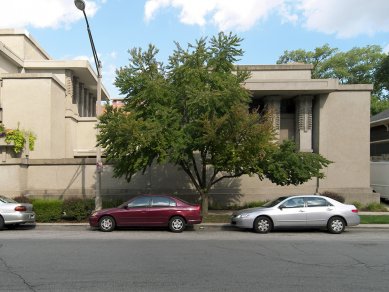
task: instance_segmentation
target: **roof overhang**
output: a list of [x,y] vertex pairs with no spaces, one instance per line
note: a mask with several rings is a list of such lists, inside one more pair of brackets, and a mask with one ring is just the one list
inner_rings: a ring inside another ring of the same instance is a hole
[[6,57],[10,62],[14,64],[18,67],[23,67],[23,60],[21,59],[9,49],[0,41],[0,54]]
[[[25,61],[24,64],[25,69],[30,70],[44,70],[48,71],[61,70],[69,70],[73,71],[75,75],[79,78],[81,82],[85,84],[85,86],[93,90],[97,91],[97,84],[98,80],[97,75],[93,70],[89,62],[85,60],[74,60],[70,61],[68,60],[64,61],[48,60],[41,61]],[[107,101],[109,100],[109,96],[108,92],[102,84],[102,100]]]

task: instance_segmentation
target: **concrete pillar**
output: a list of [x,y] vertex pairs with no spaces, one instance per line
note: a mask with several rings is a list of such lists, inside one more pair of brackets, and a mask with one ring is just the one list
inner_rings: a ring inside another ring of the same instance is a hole
[[73,76],[73,91],[72,102],[75,106],[77,103],[77,102],[79,94],[79,81],[78,77]]
[[277,141],[280,141],[280,137],[281,107],[281,97],[279,96],[269,96],[265,98],[265,105],[266,109],[272,112],[273,118],[273,126],[276,132],[276,137]]
[[313,96],[300,96],[296,98],[296,143],[299,151],[306,152],[312,152],[312,104]]
[[89,117],[93,117],[94,115],[94,110],[93,110],[95,106],[93,95],[94,94],[90,93],[89,98]]
[[89,116],[89,90],[87,89],[85,89],[84,107],[84,116],[87,117]]
[[85,84],[81,83],[79,85],[79,91],[78,108],[79,116],[81,117],[83,116],[83,112],[84,96],[85,92],[84,87],[84,85]]

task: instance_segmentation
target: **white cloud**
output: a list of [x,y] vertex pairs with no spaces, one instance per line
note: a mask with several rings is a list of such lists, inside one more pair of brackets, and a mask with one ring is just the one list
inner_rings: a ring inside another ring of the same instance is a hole
[[303,13],[305,20],[304,26],[308,29],[330,34],[334,34],[341,38],[354,37],[358,35],[373,35],[378,32],[389,32],[389,20],[388,16],[389,6],[389,1],[385,0],[340,0],[301,0],[297,8]]
[[[248,30],[261,20],[265,20],[272,12],[277,12],[277,8],[283,7],[284,0],[247,0],[243,1],[239,0],[148,0],[145,5],[145,20],[149,21],[154,18],[158,10],[169,7],[172,7],[180,10],[179,18],[181,22],[185,24],[202,26],[211,23],[218,27],[221,30],[230,30],[234,29],[242,31]],[[290,17],[290,15],[284,11],[282,17]]]
[[220,30],[232,30],[247,31],[261,21],[265,21],[270,15],[278,15],[282,23],[289,22],[298,23],[306,29],[334,35],[341,38],[354,37],[360,35],[372,35],[378,32],[389,32],[389,18],[386,13],[389,9],[389,1],[384,0],[272,0],[152,0],[147,0],[145,7],[145,20],[150,21],[154,18],[159,10],[171,7],[179,10],[179,21],[185,24],[203,26],[213,24]]
[[[0,28],[18,28],[31,26],[37,28],[51,28],[68,27],[71,23],[75,22],[83,17],[83,13],[76,8],[73,0],[11,0],[0,0]],[[86,12],[88,16],[93,16],[96,12],[98,8],[96,1],[86,1]]]

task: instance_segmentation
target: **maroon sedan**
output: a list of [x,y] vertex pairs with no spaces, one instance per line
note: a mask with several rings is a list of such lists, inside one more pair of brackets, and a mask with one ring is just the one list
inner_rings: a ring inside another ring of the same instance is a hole
[[173,232],[181,232],[185,229],[186,225],[198,224],[202,222],[202,218],[201,214],[200,205],[194,204],[190,204],[184,201],[174,197],[166,195],[140,195],[124,203],[116,208],[104,209],[93,213],[89,218],[89,222],[92,227],[97,227],[102,231],[106,232],[114,230],[116,226],[127,227],[145,227],[149,226],[158,227],[168,227]]

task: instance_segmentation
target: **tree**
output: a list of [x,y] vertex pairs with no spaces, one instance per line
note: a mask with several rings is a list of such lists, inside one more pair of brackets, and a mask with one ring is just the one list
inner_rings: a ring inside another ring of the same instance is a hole
[[371,45],[360,48],[356,47],[346,52],[341,52],[336,48],[331,48],[327,44],[312,51],[299,50],[289,51],[285,51],[283,55],[279,57],[277,63],[281,64],[293,62],[300,62],[309,64],[313,64],[312,78],[337,78],[341,84],[374,84],[374,89],[372,93],[371,114],[375,114],[379,110],[384,109],[389,106],[388,99],[389,98],[387,89],[389,74],[389,62],[386,55],[382,51],[382,47],[375,45]]
[[[146,52],[139,48],[130,50],[130,64],[118,70],[115,84],[125,96],[125,108],[119,109],[107,108],[106,113],[100,117],[100,134],[98,138],[99,143],[105,150],[107,160],[113,163],[115,177],[124,176],[129,182],[135,173],[146,170],[153,163],[163,164],[170,163],[180,167],[187,175],[201,197],[203,215],[208,213],[208,194],[212,187],[222,180],[246,175],[257,175],[261,180],[267,175],[278,184],[300,184],[315,176],[322,177],[320,170],[330,162],[318,154],[306,153],[314,162],[301,158],[291,145],[286,151],[297,160],[290,159],[290,163],[285,163],[285,173],[283,178],[276,175],[277,170],[269,166],[269,161],[285,149],[274,143],[275,138],[270,112],[249,111],[250,93],[240,84],[249,77],[249,73],[244,71],[234,72],[234,63],[244,52],[239,48],[241,39],[234,35],[221,33],[208,40],[202,39],[184,49],[178,43],[166,66],[156,60],[158,50],[150,44]],[[295,161],[301,166],[312,168],[309,174],[295,171]]]

